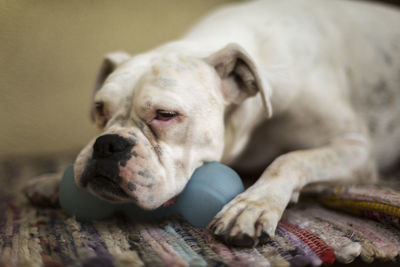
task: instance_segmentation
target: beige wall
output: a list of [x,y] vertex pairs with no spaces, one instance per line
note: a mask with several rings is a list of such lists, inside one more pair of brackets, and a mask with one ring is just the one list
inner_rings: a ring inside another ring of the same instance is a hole
[[89,119],[89,103],[92,86],[103,54],[116,50],[123,50],[133,53],[139,53],[179,36],[202,15],[212,8],[229,0],[118,0],[98,0],[94,1],[82,0],[57,1],[53,0],[0,0],[0,155],[33,155],[58,153],[76,151],[88,141],[97,131]]

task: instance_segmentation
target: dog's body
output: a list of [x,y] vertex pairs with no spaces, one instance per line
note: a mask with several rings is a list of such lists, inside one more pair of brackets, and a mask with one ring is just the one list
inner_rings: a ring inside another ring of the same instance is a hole
[[101,197],[114,201],[133,201],[145,208],[156,208],[180,193],[194,169],[206,161],[216,160],[244,169],[265,169],[256,183],[224,207],[209,226],[215,234],[224,236],[227,241],[242,245],[253,245],[266,234],[272,236],[283,211],[290,200],[296,201],[300,190],[307,184],[322,182],[375,182],[377,170],[393,165],[400,155],[400,12],[386,7],[349,1],[297,0],[270,0],[253,2],[223,8],[207,17],[183,38],[133,58],[123,53],[110,54],[105,60],[94,96],[96,121],[104,131],[100,137],[94,139],[79,155],[75,164],[75,181]]

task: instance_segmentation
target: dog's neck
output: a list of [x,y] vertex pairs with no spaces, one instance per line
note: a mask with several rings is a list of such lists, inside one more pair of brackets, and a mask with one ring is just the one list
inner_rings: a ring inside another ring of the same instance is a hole
[[224,127],[225,131],[225,138],[224,151],[220,162],[229,163],[233,160],[242,152],[248,141],[250,136],[249,132],[252,132],[255,127],[256,127],[265,120],[265,112],[261,98],[258,94],[246,100],[240,105],[235,105],[227,106],[225,113],[225,123]]

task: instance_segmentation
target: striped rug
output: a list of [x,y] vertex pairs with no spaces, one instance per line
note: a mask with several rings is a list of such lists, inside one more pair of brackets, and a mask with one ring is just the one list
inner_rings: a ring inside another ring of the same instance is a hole
[[81,222],[69,217],[58,208],[40,208],[31,206],[20,192],[22,185],[30,178],[40,173],[64,168],[71,160],[67,158],[63,160],[36,159],[2,160],[0,168],[0,266],[239,266],[312,266],[329,265],[335,262],[346,263],[352,262],[357,258],[368,263],[378,260],[395,262],[400,260],[400,192],[392,189],[396,187],[360,186],[336,187],[307,193],[313,200],[305,199],[287,210],[277,228],[275,238],[254,248],[242,248],[230,247],[216,239],[206,230],[193,227],[180,217],[176,216],[162,221],[144,224],[140,224],[121,216],[98,222]]

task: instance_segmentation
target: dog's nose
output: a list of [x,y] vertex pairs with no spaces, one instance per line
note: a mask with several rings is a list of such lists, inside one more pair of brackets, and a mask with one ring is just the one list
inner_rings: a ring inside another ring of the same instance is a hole
[[131,148],[134,144],[134,143],[116,134],[106,134],[108,135],[104,135],[97,138],[93,147],[93,158],[106,158],[111,157],[111,156],[120,152],[124,152]]

